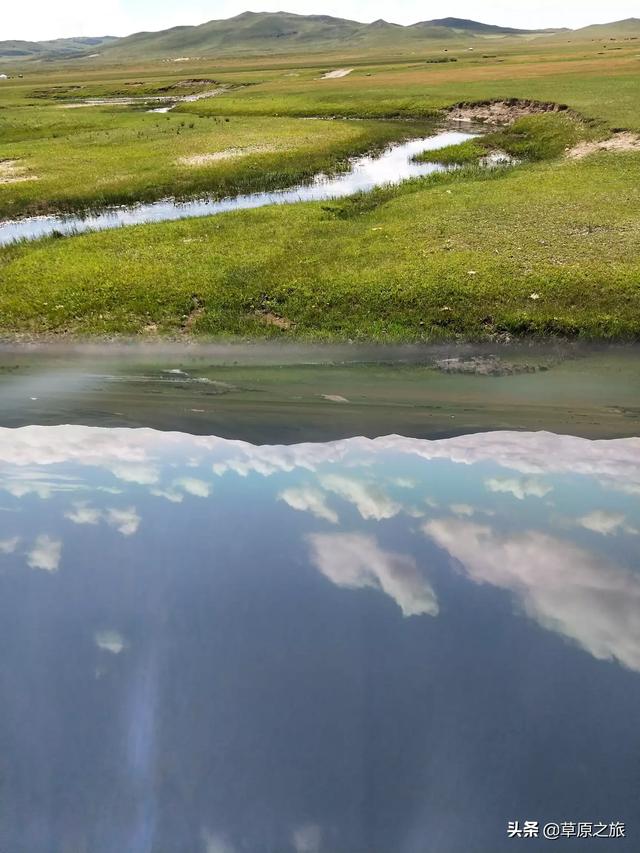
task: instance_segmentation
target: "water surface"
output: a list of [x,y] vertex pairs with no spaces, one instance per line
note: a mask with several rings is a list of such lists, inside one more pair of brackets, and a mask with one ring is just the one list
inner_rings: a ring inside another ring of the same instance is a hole
[[508,840],[509,821],[626,823],[627,839],[555,842],[575,849],[637,850],[640,677],[640,438],[595,441],[545,432],[495,432],[434,441],[394,436],[287,445],[261,445],[182,433],[70,426],[0,429],[0,799],[0,847],[12,853],[177,853],[501,853],[524,843],[534,851],[549,845],[541,839]]
[[19,240],[31,240],[56,234],[68,235],[90,231],[106,230],[122,226],[213,215],[235,210],[254,208],[275,204],[289,204],[338,198],[372,190],[373,188],[444,170],[448,168],[439,163],[415,163],[412,158],[417,154],[429,150],[435,150],[475,137],[474,133],[447,131],[430,136],[391,146],[379,154],[364,156],[353,160],[348,171],[332,177],[322,174],[317,175],[312,182],[281,190],[243,194],[223,199],[203,198],[187,201],[169,199],[127,207],[111,208],[100,212],[77,215],[52,215],[0,222],[0,246]]
[[[374,437],[395,432],[416,437],[437,438],[490,430],[546,430],[591,438],[614,438],[640,435],[640,354],[637,347],[515,346],[330,346],[261,344],[137,345],[45,345],[0,347],[0,426],[49,425],[72,423],[99,426],[150,426],[158,429],[239,438],[258,444],[318,442],[357,435]],[[494,366],[498,374],[452,372],[456,362],[459,368]]]
[[640,364],[634,349],[524,348],[282,348],[257,345],[243,347],[1,348],[0,363],[0,849],[16,853],[507,853],[519,843],[540,851],[552,842],[508,839],[508,822],[578,825],[624,825],[625,838],[558,840],[574,849],[637,851],[640,678]]

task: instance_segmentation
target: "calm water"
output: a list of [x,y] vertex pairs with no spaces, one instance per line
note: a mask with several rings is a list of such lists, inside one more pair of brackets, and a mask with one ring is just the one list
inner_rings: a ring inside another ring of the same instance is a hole
[[437,163],[416,163],[411,160],[416,154],[459,143],[478,134],[450,131],[392,146],[379,154],[354,159],[348,171],[334,177],[319,174],[312,182],[281,190],[240,195],[219,200],[204,198],[182,202],[172,199],[126,207],[108,209],[102,212],[83,215],[55,215],[0,222],[0,245],[5,245],[20,239],[32,240],[58,233],[66,235],[88,231],[105,230],[128,225],[206,216],[242,209],[261,207],[274,204],[288,204],[344,197],[390,183],[394,183],[444,170],[444,166]]
[[[0,429],[0,627],[1,849],[18,853],[177,853],[389,853],[495,853],[515,849],[507,834],[508,821],[626,823],[628,839],[582,841],[583,849],[637,850],[640,671],[640,438],[594,441],[549,433],[498,432],[434,441],[396,437],[274,446],[155,431],[64,426]],[[528,850],[550,843],[529,839]]]
[[[233,366],[190,351],[102,365],[102,373],[71,356],[1,354],[0,369],[0,850],[15,853],[485,853],[548,847],[551,841],[507,838],[509,821],[567,824],[606,824],[607,840],[561,838],[553,843],[563,849],[637,851],[640,742],[640,454],[637,358],[628,350],[562,360],[546,371],[504,376],[453,376],[421,364],[270,365],[266,349]],[[383,434],[389,423],[417,438]],[[625,824],[626,838],[608,837],[617,822]]]

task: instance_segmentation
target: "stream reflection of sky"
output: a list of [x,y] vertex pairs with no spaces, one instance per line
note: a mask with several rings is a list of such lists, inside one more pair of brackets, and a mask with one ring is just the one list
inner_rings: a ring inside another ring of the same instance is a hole
[[592,441],[543,433],[491,433],[433,442],[395,437],[273,447],[172,433],[62,426],[0,430],[0,848],[13,853],[159,851],[326,853],[501,851],[513,848],[506,835],[507,820],[627,820],[629,840],[616,840],[615,850],[636,850],[632,821],[637,812],[640,679],[640,439]]

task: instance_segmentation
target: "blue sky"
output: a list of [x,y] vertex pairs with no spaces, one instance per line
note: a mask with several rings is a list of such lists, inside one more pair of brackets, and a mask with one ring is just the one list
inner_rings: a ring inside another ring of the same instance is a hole
[[275,11],[282,9],[303,14],[328,14],[364,21],[371,21],[379,18],[404,24],[444,16],[464,17],[503,25],[525,27],[563,26],[577,27],[593,23],[610,21],[640,15],[640,0],[611,0],[607,2],[588,0],[539,0],[533,3],[517,3],[512,0],[426,0],[299,0],[275,0],[271,3],[258,0],[101,0],[97,2],[90,0],[30,0],[16,3],[5,0],[0,21],[0,39],[41,39],[81,35],[124,35],[141,30],[156,30],[183,24],[198,24],[212,19],[229,17],[249,9],[253,11]]

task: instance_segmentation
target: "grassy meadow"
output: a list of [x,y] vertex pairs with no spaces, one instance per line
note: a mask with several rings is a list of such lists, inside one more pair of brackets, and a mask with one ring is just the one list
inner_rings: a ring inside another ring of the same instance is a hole
[[[0,219],[157,199],[286,187],[318,172],[344,169],[348,157],[424,133],[453,103],[520,98],[568,105],[565,112],[524,117],[477,140],[427,156],[461,168],[341,201],[275,207],[9,246],[0,249],[0,332],[8,335],[47,336],[219,336],[378,340],[505,339],[509,336],[562,336],[616,339],[640,337],[640,151],[601,151],[574,161],[565,152],[580,141],[604,139],[617,129],[640,132],[640,40],[555,39],[490,41],[472,50],[448,41],[446,49],[436,43],[419,54],[305,55],[209,59],[179,63],[135,59],[94,66],[87,60],[23,66],[19,77],[0,83]],[[203,93],[219,88],[217,96],[181,103],[167,114],[147,111],[163,104],[150,99]],[[494,147],[519,158],[519,165],[486,170],[477,161]],[[82,106],[85,99],[133,98],[134,102]],[[354,68],[347,76],[324,80],[322,74],[337,68]]]

